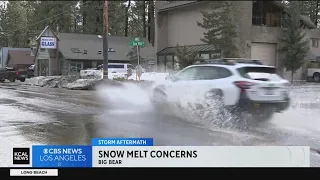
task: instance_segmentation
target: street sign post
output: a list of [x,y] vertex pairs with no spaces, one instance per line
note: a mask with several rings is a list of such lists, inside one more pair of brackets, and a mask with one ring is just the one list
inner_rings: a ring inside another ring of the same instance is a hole
[[136,79],[140,81],[140,78],[143,72],[142,66],[141,65],[137,65],[136,68]]
[[140,47],[145,47],[145,42],[141,41],[139,37],[137,37],[132,41],[130,42],[130,46],[136,47],[137,53],[138,64],[136,68],[136,79],[137,81],[139,76],[139,81],[142,74],[142,67],[140,65]]

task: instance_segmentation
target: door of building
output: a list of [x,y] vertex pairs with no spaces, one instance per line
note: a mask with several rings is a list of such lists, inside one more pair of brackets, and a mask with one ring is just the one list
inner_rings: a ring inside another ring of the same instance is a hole
[[39,76],[49,76],[49,59],[39,59],[38,62],[38,68]]

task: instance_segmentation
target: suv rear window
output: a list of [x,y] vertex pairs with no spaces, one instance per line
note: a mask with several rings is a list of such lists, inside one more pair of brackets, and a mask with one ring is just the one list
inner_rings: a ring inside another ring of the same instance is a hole
[[281,77],[276,74],[276,68],[268,67],[245,67],[237,69],[240,75],[245,78],[250,79],[264,81],[274,81],[281,80]]

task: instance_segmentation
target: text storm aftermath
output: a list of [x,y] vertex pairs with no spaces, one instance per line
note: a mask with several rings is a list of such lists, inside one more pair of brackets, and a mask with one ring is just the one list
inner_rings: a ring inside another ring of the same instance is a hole
[[190,158],[197,158],[197,151],[195,150],[149,150],[151,151],[145,150],[99,150],[98,153],[98,163],[99,165],[108,164],[121,164],[127,159],[133,159],[131,158],[140,159],[146,158],[151,159],[169,159]]

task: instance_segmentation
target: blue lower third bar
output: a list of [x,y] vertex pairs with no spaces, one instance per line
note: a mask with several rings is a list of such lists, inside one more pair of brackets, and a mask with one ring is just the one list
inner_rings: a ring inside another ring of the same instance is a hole
[[32,167],[53,167],[57,168],[70,167],[92,167],[92,146],[76,145],[65,146],[55,145],[35,145],[33,146],[32,147]]
[[153,138],[93,138],[92,141],[92,146],[153,146]]

